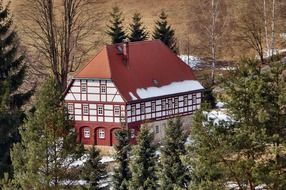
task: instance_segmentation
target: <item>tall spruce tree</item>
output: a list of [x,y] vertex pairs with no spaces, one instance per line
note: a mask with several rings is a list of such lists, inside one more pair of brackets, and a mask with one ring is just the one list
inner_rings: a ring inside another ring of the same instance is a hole
[[159,39],[166,45],[175,53],[178,53],[178,48],[176,43],[175,32],[172,28],[168,23],[167,19],[167,15],[163,9],[160,14],[159,19],[154,23],[156,24],[155,27],[153,34],[153,39]]
[[129,184],[129,188],[132,189],[149,190],[153,190],[157,189],[157,184],[156,167],[157,157],[155,151],[156,153],[156,147],[153,142],[154,138],[154,134],[149,132],[149,131],[146,126],[142,126],[141,129],[137,139],[137,144],[134,148],[132,156],[131,165],[131,169],[132,177]]
[[131,150],[128,130],[124,129],[116,132],[116,135],[117,143],[115,146],[115,152],[116,150],[115,156],[117,163],[118,164],[114,170],[114,173],[112,181],[114,190],[128,190],[128,183],[131,177],[131,173],[129,168],[130,156],[130,150]]
[[272,64],[263,68],[260,67],[258,61],[250,60],[244,60],[237,69],[232,72],[230,78],[224,80],[223,85],[224,92],[222,97],[227,106],[228,113],[232,118],[233,122],[226,122],[214,123],[208,120],[205,112],[198,113],[194,118],[191,134],[191,143],[188,148],[189,154],[187,161],[191,170],[192,179],[191,184],[191,189],[225,189],[231,181],[240,190],[246,189],[253,190],[262,185],[269,189],[285,189],[286,185],[285,181],[286,175],[283,171],[286,167],[286,142],[284,137],[286,122],[285,117],[286,93],[285,76],[283,79],[283,71],[286,67],[280,62]]
[[93,146],[89,152],[87,161],[84,164],[84,166],[82,170],[82,176],[83,180],[86,180],[88,185],[87,188],[89,190],[101,190],[106,188],[107,187],[102,187],[101,183],[105,180],[107,179],[106,164],[101,162],[101,160],[100,151]]
[[20,129],[21,142],[14,145],[11,153],[14,172],[15,183],[23,190],[38,189],[59,189],[70,188],[78,178],[80,170],[76,166],[72,166],[71,164],[82,156],[83,152],[83,146],[76,144],[76,134],[71,121],[68,118],[67,112],[62,103],[60,98],[61,94],[60,88],[53,78],[45,82],[45,83],[36,96],[35,113],[31,114]]
[[185,148],[185,144],[187,135],[184,132],[182,128],[182,123],[180,118],[175,118],[177,119],[168,121],[165,132],[165,136],[162,142],[160,165],[159,177],[160,185],[160,189],[164,190],[183,189],[187,189],[188,187],[189,179],[187,167],[183,164],[182,159],[186,152]]
[[110,23],[111,24],[107,25],[108,29],[106,33],[111,37],[112,44],[116,43],[120,43],[124,41],[123,40],[127,38],[127,36],[123,28],[123,24],[122,24],[124,19],[122,17],[122,13],[119,8],[118,6],[112,8],[112,12],[110,14],[111,18]]
[[130,25],[130,29],[131,35],[130,33],[129,39],[131,42],[138,41],[143,41],[147,39],[148,39],[148,32],[147,32],[145,27],[141,25],[143,25],[143,24],[141,20],[142,18],[140,14],[141,13],[136,12],[133,16],[132,19],[132,23]]
[[19,141],[18,128],[21,124],[25,116],[23,111],[21,108],[29,99],[33,92],[32,90],[25,92],[18,92],[19,88],[23,83],[26,67],[24,61],[24,57],[18,50],[18,44],[19,44],[17,35],[13,27],[13,22],[9,7],[10,3],[5,6],[2,0],[0,2],[0,179],[4,176],[3,173],[8,172],[11,176],[12,172],[10,153],[10,149],[12,146],[12,144]]

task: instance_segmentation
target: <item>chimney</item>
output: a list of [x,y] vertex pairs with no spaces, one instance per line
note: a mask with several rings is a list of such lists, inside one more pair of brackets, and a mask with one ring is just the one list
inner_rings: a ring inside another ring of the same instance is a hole
[[129,38],[128,40],[127,38],[123,40],[123,62],[126,66],[127,65],[129,57]]

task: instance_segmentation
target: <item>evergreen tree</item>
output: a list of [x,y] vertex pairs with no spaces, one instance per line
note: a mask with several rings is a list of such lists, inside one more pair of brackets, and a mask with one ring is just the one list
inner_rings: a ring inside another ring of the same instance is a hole
[[117,143],[115,146],[115,150],[116,152],[115,157],[118,165],[117,166],[114,170],[113,181],[113,188],[116,190],[128,190],[128,183],[131,177],[131,173],[129,167],[130,157],[129,159],[130,153],[130,142],[128,130],[124,129],[123,130],[117,131],[116,134]]
[[112,44],[116,43],[120,43],[124,41],[123,40],[127,38],[127,37],[123,28],[123,24],[122,23],[124,19],[122,17],[122,13],[118,7],[113,7],[111,14],[110,12],[111,20],[109,21],[110,23],[110,25],[107,25],[108,29],[108,31],[106,32],[111,38]]
[[160,14],[159,18],[155,23],[156,25],[153,34],[153,39],[159,39],[175,53],[178,53],[178,50],[176,42],[175,33],[174,29],[169,25],[167,21],[167,17],[166,13],[162,10],[161,14]]
[[130,181],[129,188],[132,189],[149,190],[153,190],[157,189],[157,184],[156,167],[157,157],[155,153],[156,149],[155,145],[153,143],[154,137],[153,133],[150,133],[146,126],[142,126],[141,129],[137,139],[137,143],[138,143],[134,148],[132,156],[131,165],[131,169],[132,177]]
[[24,118],[24,113],[21,108],[29,99],[33,92],[32,90],[25,92],[19,92],[18,89],[23,83],[25,75],[25,71],[26,67],[24,61],[24,56],[19,53],[18,48],[18,40],[16,32],[13,29],[13,23],[9,8],[10,3],[5,6],[3,4],[2,0],[0,2],[0,179],[3,177],[5,172],[8,172],[10,177],[12,173],[11,159],[10,156],[10,149],[12,146],[12,144],[19,141],[18,128],[21,124]]
[[107,164],[102,163],[101,160],[100,151],[93,146],[91,150],[89,152],[87,161],[84,164],[83,170],[82,171],[82,175],[83,179],[87,181],[88,185],[88,188],[86,189],[93,190],[99,190],[104,189],[104,188],[100,186],[100,182],[101,182],[107,178],[106,165]]
[[29,116],[27,120],[20,129],[21,142],[14,145],[11,153],[14,172],[15,183],[20,186],[22,190],[39,189],[59,189],[68,188],[78,179],[79,171],[77,166],[72,166],[71,164],[82,156],[84,146],[76,144],[76,135],[72,121],[68,120],[67,112],[60,99],[61,93],[60,89],[54,79],[49,79],[43,86],[36,96],[35,112]]
[[168,124],[165,130],[165,136],[162,142],[162,146],[161,151],[159,179],[160,181],[160,189],[164,190],[183,189],[187,189],[189,181],[188,171],[186,167],[182,161],[182,157],[186,154],[185,148],[186,136],[183,131],[182,127],[182,123],[180,118],[176,118],[173,122],[173,120],[168,121]]
[[281,62],[273,63],[269,66],[260,69],[258,61],[248,60],[244,60],[237,69],[233,71],[228,79],[223,81],[223,86],[224,92],[222,97],[227,106],[228,114],[233,118],[233,122],[225,122],[215,123],[206,118],[206,112],[198,113],[194,118],[191,134],[191,143],[188,148],[189,154],[187,161],[191,170],[192,179],[191,184],[191,189],[225,189],[225,187],[230,181],[236,184],[239,190],[246,189],[254,190],[259,185],[265,185],[268,189],[286,189],[286,174],[282,171],[286,169],[286,142],[285,137],[286,115],[286,84],[282,74],[285,67]]
[[148,32],[147,32],[145,27],[143,25],[142,27],[141,17],[140,13],[135,13],[132,18],[132,23],[130,25],[130,29],[131,33],[129,39],[131,42],[138,41],[143,41],[147,39],[148,37]]

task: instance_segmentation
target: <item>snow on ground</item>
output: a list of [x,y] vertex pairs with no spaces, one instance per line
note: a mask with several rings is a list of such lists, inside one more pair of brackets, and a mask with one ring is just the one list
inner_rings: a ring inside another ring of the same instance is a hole
[[201,62],[201,59],[197,57],[189,55],[187,55],[181,54],[183,55],[179,55],[179,58],[192,68],[193,68],[197,67]]
[[[81,158],[72,163],[70,166],[71,167],[83,166],[83,164],[87,161],[88,155],[86,154],[84,154]],[[115,159],[113,157],[109,156],[102,156],[101,162],[103,163],[107,163],[115,161]]]
[[171,83],[171,84],[160,87],[155,87],[141,88],[136,90],[137,95],[142,99],[154,97],[167,95],[169,94],[173,94],[191,91],[199,90],[204,89],[203,87],[198,81],[194,80],[184,80],[186,81],[175,82]]

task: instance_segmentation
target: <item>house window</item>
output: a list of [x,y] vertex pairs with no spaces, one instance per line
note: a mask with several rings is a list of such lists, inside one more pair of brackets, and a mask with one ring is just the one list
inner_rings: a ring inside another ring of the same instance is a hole
[[192,95],[193,103],[193,104],[197,104],[197,102],[196,95],[194,94]]
[[172,109],[173,108],[173,104],[172,99],[168,99],[168,103],[169,109]]
[[166,99],[162,100],[162,104],[161,107],[162,105],[162,110],[165,110],[166,108],[166,100],[164,100]]
[[99,129],[98,134],[100,139],[104,139],[105,137],[105,130],[103,129]]
[[85,129],[84,127],[84,135],[83,133],[84,138],[90,138],[90,130],[87,126]]
[[101,94],[106,94],[106,85],[105,84],[101,84],[100,87]]
[[98,115],[103,115],[103,107],[104,106],[100,105],[98,107]]
[[120,114],[120,107],[118,106],[114,106],[114,116],[119,116]]
[[144,114],[145,112],[145,105],[143,104],[141,104],[141,114]]
[[133,138],[131,139],[135,138],[135,129],[130,129],[130,138]]
[[73,104],[68,104],[68,113],[70,114],[74,114],[74,108]]
[[159,126],[155,126],[155,133],[158,134],[159,132]]
[[151,105],[151,111],[154,112],[155,112],[156,108],[156,106],[155,102],[152,102]]
[[188,105],[188,97],[186,96],[184,96],[183,101],[183,105],[186,106]]
[[84,115],[88,115],[89,113],[89,109],[88,105],[83,105],[83,113]]
[[175,108],[178,108],[179,107],[179,103],[178,98],[175,98],[174,105]]
[[135,105],[132,105],[131,108],[131,115],[135,115],[136,111]]
[[82,83],[81,86],[81,91],[82,93],[86,93],[87,91],[87,87],[86,83]]

